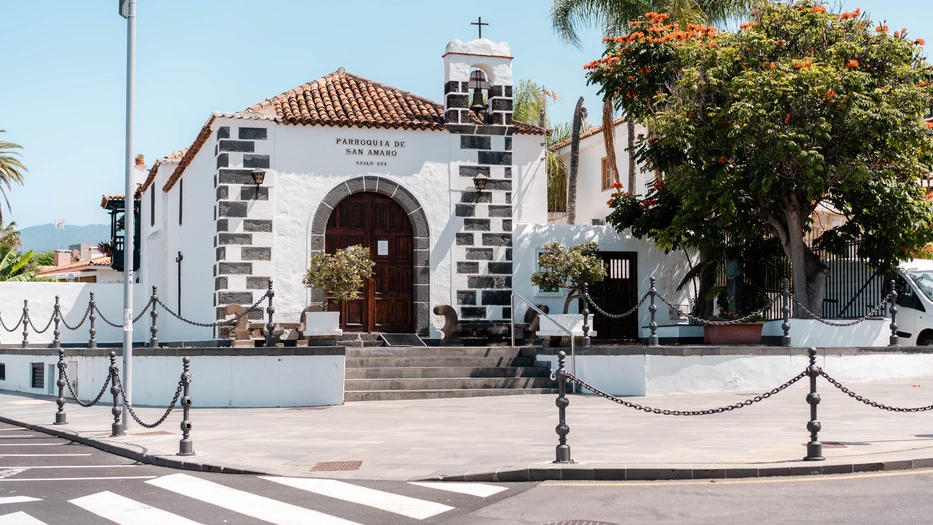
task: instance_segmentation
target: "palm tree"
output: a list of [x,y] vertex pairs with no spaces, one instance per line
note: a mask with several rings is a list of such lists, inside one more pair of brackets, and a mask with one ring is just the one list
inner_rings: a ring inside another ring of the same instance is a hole
[[26,282],[34,280],[35,276],[35,268],[29,264],[34,253],[32,250],[22,254],[15,251],[11,250],[0,261],[0,282]]
[[568,191],[567,220],[568,224],[575,224],[576,214],[577,181],[578,177],[580,133],[587,115],[587,111],[583,105],[584,99],[580,97],[574,110],[571,135],[571,148],[570,165],[568,177]]
[[[619,35],[628,31],[628,22],[652,11],[663,12],[670,15],[672,21],[679,24],[724,22],[747,12],[754,0],[554,0],[551,11],[552,26],[561,39],[582,49],[582,45],[578,33],[578,29],[590,27],[600,27],[605,35]],[[608,161],[615,182],[620,182],[614,151],[614,104],[611,98],[604,99],[602,126]],[[627,146],[629,161],[628,184],[627,190],[634,194],[636,181],[635,144],[635,122],[627,118]]]
[[[11,183],[16,183],[22,185],[24,177],[24,173],[28,171],[17,157],[21,155],[17,150],[22,148],[20,145],[0,140],[0,194],[2,194],[9,210],[10,204],[5,190],[11,189]],[[0,221],[2,221],[2,207],[0,207]],[[5,130],[0,130],[0,133],[5,133]]]
[[0,223],[0,250],[19,250],[22,246],[20,237],[20,233],[16,227],[16,222],[13,221],[4,226]]

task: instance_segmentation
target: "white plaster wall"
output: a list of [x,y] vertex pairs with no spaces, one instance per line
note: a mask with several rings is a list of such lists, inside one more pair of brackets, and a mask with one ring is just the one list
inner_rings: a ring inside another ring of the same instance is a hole
[[[7,327],[12,328],[22,313],[24,299],[28,300],[30,317],[37,328],[43,329],[52,315],[56,296],[60,296],[60,306],[65,322],[73,326],[78,324],[87,309],[91,292],[95,293],[95,300],[98,308],[109,321],[122,325],[123,297],[123,284],[48,282],[16,283],[2,282],[0,286],[0,315]],[[98,343],[117,343],[122,341],[122,329],[114,328],[105,323],[98,314],[96,325]],[[61,325],[61,343],[87,343],[89,339],[89,320],[76,331],[72,331]],[[30,344],[47,344],[53,341],[53,326],[42,334],[36,333],[30,326],[28,340]],[[19,344],[22,340],[22,327],[12,333],[0,329],[0,344]],[[148,321],[142,319],[134,327],[134,341],[148,340]],[[134,316],[149,298],[137,284],[134,288]]]
[[[839,327],[829,326],[812,319],[790,319],[790,327],[791,347],[871,347],[888,346],[890,334],[890,318],[886,319],[870,319],[849,327]],[[762,330],[762,336],[776,336],[783,337],[783,320],[767,321]],[[842,323],[853,322],[849,319],[837,319],[830,322]]]
[[[602,158],[606,156],[606,150],[603,139],[603,134],[601,132],[580,141],[580,157],[579,161],[576,224],[583,225],[591,225],[593,219],[605,220],[610,211],[607,202],[614,190],[610,189],[602,190]],[[626,150],[628,133],[626,124],[622,123],[615,128],[615,151],[620,180],[625,191],[630,191],[628,184],[629,156]],[[639,169],[636,176],[637,185],[635,193],[639,195],[644,194],[648,185],[655,179],[654,172],[643,172]],[[571,147],[567,145],[556,152],[565,162],[569,171]],[[646,133],[645,128],[636,124],[636,134]]]
[[522,223],[547,224],[547,181],[545,157],[546,150],[544,146],[545,139],[544,135],[513,135],[512,140],[513,164],[513,189],[512,193],[513,211],[513,224]]
[[[514,261],[513,290],[536,304],[547,304],[554,313],[562,313],[566,289],[557,294],[540,293],[530,280],[531,275],[537,268],[537,252],[548,242],[559,241],[569,246],[595,240],[601,251],[637,252],[637,273],[639,297],[650,289],[650,278],[653,274],[657,279],[657,291],[676,304],[688,304],[691,292],[687,288],[678,292],[676,286],[690,268],[682,252],[664,253],[656,249],[650,241],[636,239],[627,234],[621,235],[609,226],[583,226],[532,224],[518,224],[515,229],[513,241],[513,257]],[[661,305],[658,309],[656,319],[659,324],[672,323],[668,308]],[[651,318],[646,304],[639,310],[639,326],[646,326]],[[526,308],[516,301],[517,319],[522,319]],[[579,313],[575,300],[570,307],[569,313]]]
[[[255,407],[339,405],[343,403],[344,394],[345,356],[227,356],[191,356],[192,381],[190,391],[194,407]],[[178,357],[136,355],[133,364],[133,405],[167,407],[173,396],[182,372],[182,359]],[[0,360],[6,366],[6,381],[0,380],[0,390],[48,395],[50,382],[57,382],[57,368],[53,377],[48,377],[48,366],[57,364],[57,356],[2,354]],[[78,379],[78,396],[84,401],[89,401],[99,392],[108,374],[109,357],[68,356],[66,352],[70,380]],[[31,388],[31,363],[43,362],[46,377],[43,388]],[[109,399],[109,391],[104,398],[104,404]],[[57,397],[57,387],[53,387],[53,392]]]
[[[416,197],[424,210],[429,222],[432,304],[451,304],[450,273],[450,249],[455,243],[455,233],[461,228],[456,219],[451,221],[455,202],[459,202],[459,193],[452,195],[450,181],[459,174],[449,172],[453,139],[459,144],[459,137],[440,132],[393,130],[373,130],[292,126],[275,126],[270,133],[270,141],[274,141],[271,169],[275,186],[273,202],[275,214],[273,245],[276,291],[275,302],[276,318],[282,322],[298,322],[301,311],[310,303],[310,292],[300,284],[310,259],[311,222],[319,204],[331,189],[349,179],[366,175],[380,176],[401,184]],[[399,155],[387,158],[347,155],[345,151],[349,146],[336,144],[337,138],[405,142],[405,147],[382,149],[395,149]],[[373,166],[358,166],[357,162],[374,162]],[[387,162],[386,166],[374,165],[380,161]],[[437,336],[437,330],[432,327],[432,336]]]

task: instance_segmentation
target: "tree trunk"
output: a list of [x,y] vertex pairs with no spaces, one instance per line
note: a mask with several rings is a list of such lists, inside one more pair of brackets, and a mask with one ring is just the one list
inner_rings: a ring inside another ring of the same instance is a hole
[[694,315],[702,319],[708,319],[713,315],[714,307],[714,301],[707,297],[709,293],[716,285],[718,278],[718,272],[719,268],[718,264],[711,264],[707,262],[715,259],[721,255],[708,250],[704,249],[700,251],[698,265],[708,265],[705,270],[700,273],[699,284],[694,312]]
[[608,169],[611,171],[612,181],[616,183],[620,182],[616,156],[615,152],[614,135],[615,128],[614,123],[614,106],[611,98],[605,98],[603,104],[602,129]]
[[637,183],[636,179],[637,171],[635,156],[635,123],[630,117],[626,117],[627,125],[627,135],[628,157],[629,162],[628,171],[628,186],[627,190],[633,195],[636,195],[636,187]]
[[568,294],[565,300],[563,311],[563,314],[568,314],[570,305],[574,299],[582,298],[582,289],[576,288],[568,290]]
[[[801,212],[795,210],[789,210],[785,212],[786,218],[785,231],[780,236],[784,251],[792,267],[793,296],[808,309],[819,317],[823,315],[823,301],[825,296],[826,280],[830,270],[821,260],[804,242],[803,235],[805,218]],[[793,315],[797,318],[805,318],[810,316],[798,308]]]
[[577,187],[579,159],[579,144],[582,121],[586,114],[586,110],[583,106],[584,97],[580,97],[575,108],[572,125],[571,150],[570,169],[568,175],[568,195],[567,216],[568,224],[575,224],[576,218],[576,209]]

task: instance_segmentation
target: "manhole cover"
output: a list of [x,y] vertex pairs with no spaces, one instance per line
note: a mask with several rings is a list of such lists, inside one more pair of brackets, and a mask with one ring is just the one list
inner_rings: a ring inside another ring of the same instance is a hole
[[319,462],[311,467],[310,472],[323,471],[352,471],[359,470],[363,462],[361,461],[344,461],[342,462]]
[[540,525],[617,525],[608,522],[604,522],[587,520],[571,520],[569,521],[564,521],[548,522]]

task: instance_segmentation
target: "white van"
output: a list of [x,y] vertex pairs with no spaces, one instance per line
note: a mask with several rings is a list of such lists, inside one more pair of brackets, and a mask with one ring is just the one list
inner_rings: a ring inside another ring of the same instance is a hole
[[913,261],[900,263],[897,272],[896,285],[899,296],[897,301],[898,311],[896,316],[897,330],[900,346],[933,346],[933,260],[921,259],[914,259]]

